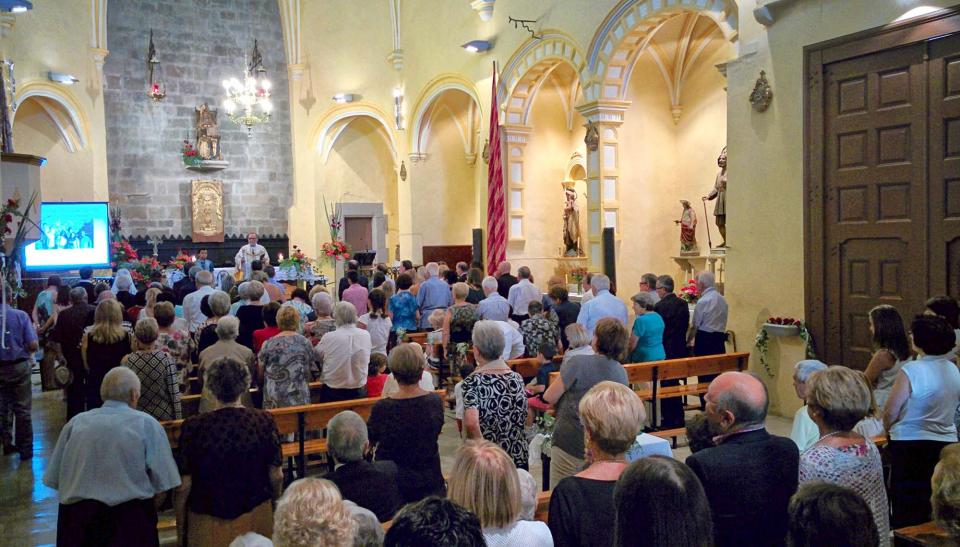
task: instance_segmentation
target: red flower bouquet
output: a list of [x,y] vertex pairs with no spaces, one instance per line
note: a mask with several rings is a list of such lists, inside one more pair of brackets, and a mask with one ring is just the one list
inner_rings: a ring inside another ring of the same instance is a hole
[[343,241],[331,241],[323,244],[321,251],[326,259],[333,263],[350,259],[350,249]]
[[680,298],[689,304],[695,304],[701,296],[696,284],[696,280],[690,279],[680,290]]

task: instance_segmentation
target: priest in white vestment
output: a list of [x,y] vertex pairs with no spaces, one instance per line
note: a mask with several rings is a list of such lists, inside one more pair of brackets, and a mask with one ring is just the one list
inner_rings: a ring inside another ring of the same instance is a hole
[[258,244],[258,237],[256,233],[250,233],[247,237],[248,243],[241,248],[235,257],[235,264],[238,271],[243,271],[243,280],[249,280],[252,272],[252,263],[259,260],[263,266],[270,265],[269,256],[264,246]]

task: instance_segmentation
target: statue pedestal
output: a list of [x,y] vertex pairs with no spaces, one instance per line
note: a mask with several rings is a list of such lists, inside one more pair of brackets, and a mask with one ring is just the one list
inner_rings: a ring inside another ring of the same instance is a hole
[[184,167],[188,170],[199,172],[212,172],[222,170],[229,166],[229,162],[225,160],[202,160],[198,165],[187,165]]
[[725,256],[721,254],[712,254],[706,255],[701,255],[687,256],[683,255],[670,257],[676,262],[680,269],[682,278],[678,282],[678,286],[681,286],[689,280],[694,278],[697,272],[708,270],[714,273],[718,287],[722,287],[725,270]]
[[589,261],[588,257],[582,256],[572,257],[564,256],[557,257],[558,264],[555,270],[555,275],[562,277],[566,285],[581,285],[577,281],[571,274],[574,269],[581,268],[585,271],[588,271]]

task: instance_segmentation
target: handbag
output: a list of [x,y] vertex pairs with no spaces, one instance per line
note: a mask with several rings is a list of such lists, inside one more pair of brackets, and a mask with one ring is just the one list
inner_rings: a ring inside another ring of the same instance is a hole
[[67,362],[64,356],[61,354],[56,357],[53,372],[53,380],[59,390],[72,384],[73,380],[73,373],[67,365]]

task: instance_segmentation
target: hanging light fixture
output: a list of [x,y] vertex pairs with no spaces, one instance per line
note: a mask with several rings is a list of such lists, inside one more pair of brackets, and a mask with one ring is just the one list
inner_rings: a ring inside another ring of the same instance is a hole
[[246,127],[248,132],[251,137],[253,125],[269,121],[273,106],[270,97],[271,82],[265,76],[266,70],[263,66],[261,54],[256,40],[249,65],[245,69],[243,79],[233,78],[223,81],[226,97],[221,104],[232,122]]
[[153,34],[151,28],[148,50],[147,62],[148,74],[148,88],[147,95],[155,102],[160,102],[166,97],[165,87],[160,76],[160,63],[153,40]]

